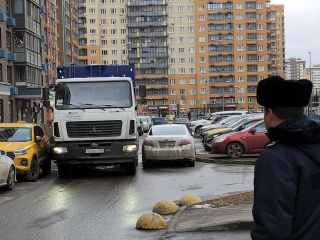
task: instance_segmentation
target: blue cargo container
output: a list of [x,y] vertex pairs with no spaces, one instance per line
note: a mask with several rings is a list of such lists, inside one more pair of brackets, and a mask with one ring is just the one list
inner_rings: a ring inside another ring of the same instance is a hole
[[58,74],[57,72],[58,79],[69,78],[78,78],[101,77],[129,77],[131,78],[133,82],[133,86],[135,87],[135,74],[134,65],[135,64],[131,63],[128,65],[96,65],[80,66],[72,65],[68,67],[63,66],[59,66],[57,69]]

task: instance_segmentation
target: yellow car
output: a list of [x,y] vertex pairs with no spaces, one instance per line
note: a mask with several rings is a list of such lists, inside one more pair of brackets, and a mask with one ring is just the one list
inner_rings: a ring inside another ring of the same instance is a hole
[[51,155],[49,139],[45,134],[43,129],[40,125],[36,124],[20,123],[4,123],[0,125],[0,150],[6,151],[8,156],[13,160],[16,167],[16,172],[17,176],[26,177],[28,181],[34,181],[38,179],[41,168],[43,174],[46,175],[50,174],[51,170]]

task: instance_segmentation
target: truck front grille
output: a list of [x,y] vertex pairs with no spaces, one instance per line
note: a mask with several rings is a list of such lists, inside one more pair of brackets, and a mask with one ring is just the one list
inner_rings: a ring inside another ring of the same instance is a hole
[[75,122],[67,122],[66,125],[68,136],[68,137],[72,138],[91,137],[114,137],[119,136],[121,135],[122,125],[122,121],[118,120],[114,121],[97,121],[83,122],[79,121]]

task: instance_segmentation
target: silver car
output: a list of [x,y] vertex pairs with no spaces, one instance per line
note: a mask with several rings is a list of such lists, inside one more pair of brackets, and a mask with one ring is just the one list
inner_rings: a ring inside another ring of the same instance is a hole
[[6,152],[1,150],[0,153],[0,187],[5,186],[7,190],[12,190],[16,181],[16,169],[13,161],[10,157],[6,156]]
[[157,125],[152,127],[149,132],[143,143],[142,152],[142,156],[143,168],[149,167],[153,162],[158,161],[186,161],[189,167],[194,167],[195,159],[196,159],[195,142],[193,137],[185,125],[179,125],[174,124],[170,125]]

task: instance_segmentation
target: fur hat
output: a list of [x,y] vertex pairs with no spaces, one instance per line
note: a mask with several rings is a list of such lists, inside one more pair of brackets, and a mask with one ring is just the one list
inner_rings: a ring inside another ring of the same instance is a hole
[[310,101],[313,85],[311,81],[305,79],[299,80],[285,80],[278,76],[273,76],[262,80],[258,83],[257,92],[257,100],[260,105],[270,108],[296,107],[304,107],[308,105]]

